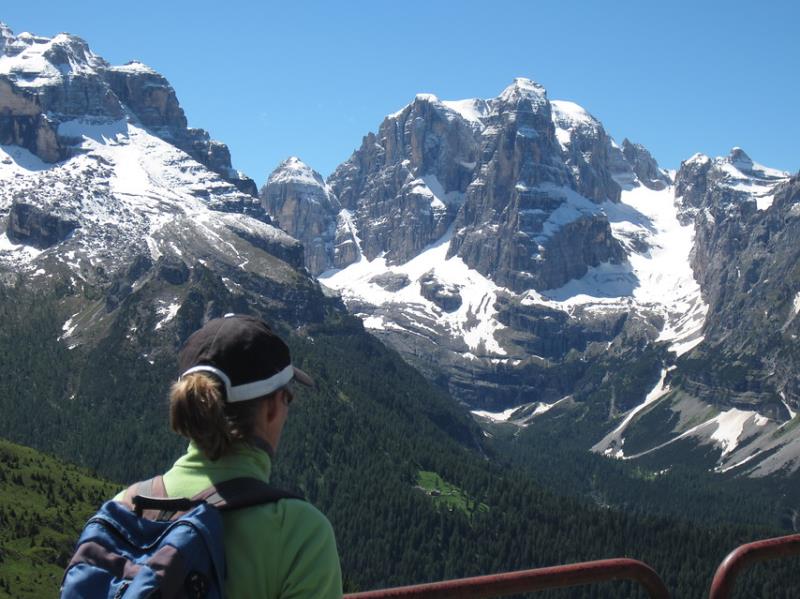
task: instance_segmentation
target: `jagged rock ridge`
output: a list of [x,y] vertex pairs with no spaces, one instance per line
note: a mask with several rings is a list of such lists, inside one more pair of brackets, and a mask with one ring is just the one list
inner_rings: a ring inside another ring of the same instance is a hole
[[[334,194],[341,207],[336,234],[328,245],[328,272],[321,275],[325,283],[344,290],[353,311],[367,316],[366,325],[386,336],[406,355],[419,357],[415,363],[431,372],[434,364],[447,363],[448,387],[468,403],[495,405],[512,402],[533,391],[519,369],[509,368],[507,384],[491,384],[489,394],[473,371],[530,361],[530,351],[536,351],[536,358],[560,362],[571,352],[594,351],[592,343],[608,343],[618,335],[655,335],[649,312],[633,318],[610,318],[619,325],[594,324],[587,317],[559,344],[545,339],[554,329],[540,324],[544,314],[534,306],[548,305],[547,293],[597,270],[610,269],[615,276],[632,277],[626,255],[630,245],[647,252],[646,243],[624,231],[615,237],[613,219],[624,221],[623,208],[618,208],[623,188],[641,187],[635,168],[595,118],[574,103],[548,100],[544,88],[529,80],[517,79],[494,100],[441,101],[431,94],[420,94],[408,105],[386,118],[376,134],[369,133],[352,157],[336,169],[325,186],[318,177],[314,184],[318,196]],[[297,209],[298,198],[287,198],[286,182],[294,176],[291,168],[284,164],[271,174],[261,193],[269,212],[276,219],[286,205],[293,214],[307,213],[313,221],[299,228],[330,231],[331,217],[314,208]],[[350,271],[363,280],[365,287],[356,292]],[[569,393],[570,384],[552,387],[552,393]],[[656,166],[650,178],[669,180]],[[339,250],[343,246],[352,252],[345,258]],[[426,359],[431,352],[440,358]],[[525,322],[540,322],[531,328]]]
[[[363,318],[366,326],[463,401],[486,414],[521,404],[526,424],[545,415],[551,405],[573,406],[609,391],[609,424],[629,416],[624,426],[596,445],[595,450],[620,456],[637,453],[621,450],[626,435],[634,435],[648,411],[663,404],[695,416],[678,418],[684,424],[708,408],[724,413],[690,434],[680,425],[673,434],[724,447],[717,469],[730,468],[740,456],[738,440],[721,442],[723,426],[747,418],[762,425],[743,429],[761,439],[783,423],[797,404],[787,378],[765,372],[770,384],[752,382],[742,394],[717,381],[706,388],[685,366],[712,345],[719,316],[716,309],[725,275],[719,267],[731,261],[719,253],[719,238],[727,248],[750,227],[748,219],[763,213],[786,174],[756,164],[739,148],[726,159],[693,158],[682,165],[675,184],[644,147],[627,139],[618,147],[595,118],[573,102],[548,100],[543,87],[519,78],[496,99],[446,102],[426,93],[384,120],[376,134],[367,134],[360,148],[326,182],[339,201],[351,256],[334,264],[330,250],[323,282],[341,291],[351,310]],[[588,382],[591,370],[607,363],[636,363],[660,347],[668,347],[630,397],[613,392],[618,372],[596,383]],[[578,398],[577,404],[560,401],[565,397]]]
[[46,162],[51,163],[67,158],[75,152],[74,129],[68,124],[76,119],[108,122],[128,119],[181,149],[248,195],[256,196],[256,187],[253,181],[232,168],[228,147],[211,139],[206,131],[188,128],[186,118],[173,89],[161,75],[139,62],[134,61],[122,66],[113,66],[92,52],[84,40],[70,34],[60,34],[51,39],[24,33],[16,37],[6,25],[0,25],[0,143],[24,147]]

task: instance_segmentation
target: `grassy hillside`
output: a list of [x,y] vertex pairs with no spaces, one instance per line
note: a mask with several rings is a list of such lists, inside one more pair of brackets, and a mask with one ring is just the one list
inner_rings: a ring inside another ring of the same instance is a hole
[[84,470],[28,448],[0,440],[0,598],[24,599],[53,596],[57,591],[63,572],[63,566],[68,560],[79,532],[89,515],[119,487],[92,476]]

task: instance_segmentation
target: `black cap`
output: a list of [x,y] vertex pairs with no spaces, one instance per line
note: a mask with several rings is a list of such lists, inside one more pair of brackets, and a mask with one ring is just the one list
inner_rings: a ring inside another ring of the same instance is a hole
[[219,378],[225,385],[227,402],[245,401],[269,394],[295,380],[307,386],[313,386],[313,379],[306,373],[292,365],[288,346],[261,320],[252,316],[228,314],[221,318],[213,319],[189,337],[179,354],[179,366],[182,377],[195,372],[207,372]]

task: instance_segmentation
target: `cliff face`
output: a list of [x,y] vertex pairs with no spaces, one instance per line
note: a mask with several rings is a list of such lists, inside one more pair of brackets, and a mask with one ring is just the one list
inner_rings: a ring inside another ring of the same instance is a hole
[[686,377],[687,384],[694,384],[702,396],[724,398],[728,404],[746,408],[756,405],[777,417],[788,415],[783,401],[796,410],[800,405],[796,374],[798,366],[792,348],[796,334],[796,297],[800,287],[797,243],[798,226],[796,204],[800,187],[797,178],[787,179],[787,174],[754,163],[742,149],[735,148],[728,157],[712,159],[699,155],[683,163],[676,177],[676,193],[683,218],[692,219],[696,232],[692,263],[709,305],[704,344],[687,357],[697,363],[704,362],[706,367],[693,369]]
[[[329,177],[327,194],[335,196],[346,214],[336,214],[329,201],[324,206],[332,212],[324,218],[319,210],[301,211],[296,218],[315,222],[289,226],[290,231],[319,229],[337,217],[342,235],[316,245],[314,272],[322,272],[322,248],[327,243],[327,267],[342,268],[362,257],[371,261],[380,256],[389,264],[405,264],[452,229],[448,252],[497,283],[517,291],[556,288],[604,262],[619,263],[624,257],[623,249],[612,236],[608,221],[598,204],[619,201],[621,189],[615,177],[635,174],[597,121],[574,104],[551,105],[543,88],[530,80],[518,79],[495,99],[443,102],[429,94],[420,94],[410,104],[385,119],[376,133],[367,134],[360,148]],[[286,205],[266,197],[279,193],[268,181],[261,197],[273,217]],[[314,245],[313,237],[303,238]]]
[[337,227],[337,218],[340,208],[338,200],[319,174],[295,157],[291,157],[280,164],[270,176],[260,192],[260,198],[265,209],[274,220],[276,225],[304,244],[305,252],[305,265],[313,275],[318,275],[335,263],[334,255],[336,249],[348,241],[345,231]]
[[461,256],[467,264],[517,293],[529,289],[541,290],[559,287],[572,278],[583,276],[589,267],[605,262],[620,262],[623,250],[612,236],[607,219],[591,202],[618,201],[620,188],[613,180],[607,164],[608,141],[599,125],[595,128],[561,118],[559,130],[571,130],[575,136],[562,147],[557,138],[553,110],[542,87],[528,80],[519,79],[492,102],[481,137],[480,162],[468,189],[464,206],[457,219],[449,254]]
[[341,203],[352,215],[352,222],[359,232],[361,252],[369,260],[383,253],[388,263],[401,263],[407,261],[431,243],[439,239],[453,222],[462,203],[465,191],[472,178],[479,151],[475,124],[465,120],[454,110],[441,103],[433,96],[422,94],[402,110],[386,118],[375,135],[370,133],[350,159],[335,170],[328,182]]

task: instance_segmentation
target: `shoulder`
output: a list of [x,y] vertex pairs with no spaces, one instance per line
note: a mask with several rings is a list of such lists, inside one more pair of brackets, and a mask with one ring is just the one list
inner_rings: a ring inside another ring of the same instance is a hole
[[300,499],[283,499],[277,502],[278,508],[285,513],[286,517],[303,521],[313,525],[330,527],[327,517],[310,502]]
[[[293,499],[282,499],[276,502],[224,513],[226,542],[226,551],[231,570],[228,575],[252,580],[267,587],[278,586],[264,596],[282,596],[306,599],[338,599],[342,596],[341,573],[337,548],[333,529],[326,516],[309,502]],[[237,572],[244,564],[260,564],[257,571]],[[246,593],[243,596],[260,596]]]
[[279,529],[281,533],[291,537],[294,543],[302,544],[304,540],[313,539],[323,541],[328,537],[333,540],[333,529],[327,517],[311,503],[300,499],[282,499],[274,503],[243,510],[243,516],[252,518],[268,520]]
[[315,535],[329,532],[332,536],[333,532],[332,527],[326,516],[312,504],[304,500],[287,498],[272,502],[232,511],[225,512],[224,516],[240,525],[266,526],[279,534],[285,534],[290,535],[296,539],[306,534]]

